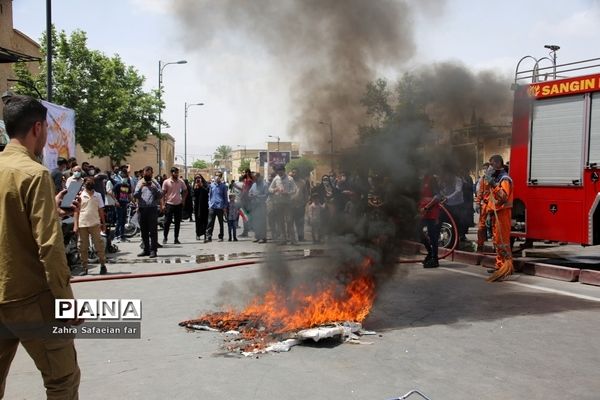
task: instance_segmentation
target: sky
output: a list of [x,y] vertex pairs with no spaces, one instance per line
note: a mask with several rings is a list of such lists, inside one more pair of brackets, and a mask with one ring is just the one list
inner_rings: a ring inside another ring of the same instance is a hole
[[[187,122],[188,163],[197,158],[208,159],[216,147],[224,144],[236,149],[244,145],[248,148],[264,148],[269,135],[280,137],[282,141],[291,140],[300,141],[306,150],[312,145],[294,133],[292,121],[296,108],[292,97],[291,71],[275,61],[273,56],[250,36],[237,35],[229,30],[213,32],[209,43],[191,47],[189,33],[171,5],[187,0],[53,0],[52,19],[57,28],[69,32],[79,28],[87,33],[89,47],[103,52],[108,55],[119,54],[126,63],[133,66],[146,78],[145,90],[158,88],[158,61],[170,62],[186,59],[188,64],[166,66],[163,75],[165,109],[162,117],[170,126],[164,130],[176,138],[176,156],[184,153],[184,104],[203,102],[204,106],[189,107]],[[528,54],[538,58],[549,55],[544,44],[559,44],[558,63],[600,57],[600,0],[542,1],[512,1],[440,0],[427,7],[420,7],[413,15],[416,52],[409,62],[375,67],[380,76],[394,81],[402,72],[432,63],[453,60],[475,71],[490,70],[513,77],[517,61]],[[45,27],[45,0],[13,0],[13,26],[38,41]],[[212,0],[186,1],[199,7]],[[327,129],[315,123],[315,129]]]

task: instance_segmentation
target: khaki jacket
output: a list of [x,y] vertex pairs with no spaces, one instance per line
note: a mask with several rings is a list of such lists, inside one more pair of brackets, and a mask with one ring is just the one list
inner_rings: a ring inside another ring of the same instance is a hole
[[34,160],[24,146],[9,143],[0,155],[0,305],[29,298],[50,289],[55,298],[74,298],[70,283],[70,272],[66,258],[62,232],[56,209],[54,187],[49,170]]

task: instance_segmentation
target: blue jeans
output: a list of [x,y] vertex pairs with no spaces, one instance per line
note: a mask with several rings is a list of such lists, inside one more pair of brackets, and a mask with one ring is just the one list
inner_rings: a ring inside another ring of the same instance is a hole
[[236,240],[237,240],[236,234],[237,226],[237,220],[229,220],[227,221],[228,225],[228,232],[229,240],[232,240],[232,238]]
[[117,219],[115,233],[115,237],[120,238],[124,237],[125,223],[126,221],[128,208],[126,203],[120,203],[119,202],[120,206],[116,208]]

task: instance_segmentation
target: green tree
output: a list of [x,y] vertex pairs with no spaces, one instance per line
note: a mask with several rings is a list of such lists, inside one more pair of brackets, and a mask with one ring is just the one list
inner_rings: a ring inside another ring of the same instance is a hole
[[214,157],[214,164],[215,166],[219,166],[223,163],[229,160],[230,160],[232,153],[232,148],[229,146],[225,145],[221,145],[215,150]]
[[302,178],[307,178],[310,174],[316,167],[316,162],[313,160],[301,157],[296,159],[292,159],[286,166],[286,170],[289,172],[294,169],[297,169],[298,174]]
[[208,164],[205,160],[201,160],[199,159],[200,160],[195,160],[192,165],[193,168],[200,169],[206,169],[208,168]]
[[[77,30],[68,35],[63,31],[57,34],[53,29],[53,102],[74,109],[76,113],[76,140],[86,152],[98,157],[108,156],[115,165],[128,158],[137,140],[145,140],[149,134],[156,132],[158,111],[161,106],[155,92],[145,93],[142,88],[145,78],[134,68],[125,64],[118,55],[109,57],[100,52],[87,48],[87,37],[85,32]],[[35,86],[45,95],[46,67],[45,57],[42,57],[39,76],[33,77],[23,65],[15,65],[15,73],[19,79]],[[19,84],[16,89],[20,93],[36,96],[32,88]],[[42,53],[46,54],[45,35],[40,41],[42,45]]]
[[238,167],[238,173],[242,173],[248,169],[250,169],[250,159],[242,159],[240,165],[240,167]]

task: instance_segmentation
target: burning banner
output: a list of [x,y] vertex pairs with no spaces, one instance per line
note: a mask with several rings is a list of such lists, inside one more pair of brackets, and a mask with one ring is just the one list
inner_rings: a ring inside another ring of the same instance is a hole
[[47,143],[44,149],[43,159],[44,165],[51,170],[55,168],[57,160],[60,157],[67,159],[75,156],[75,111],[65,107],[42,100],[42,104],[48,109],[47,117],[48,131]]

